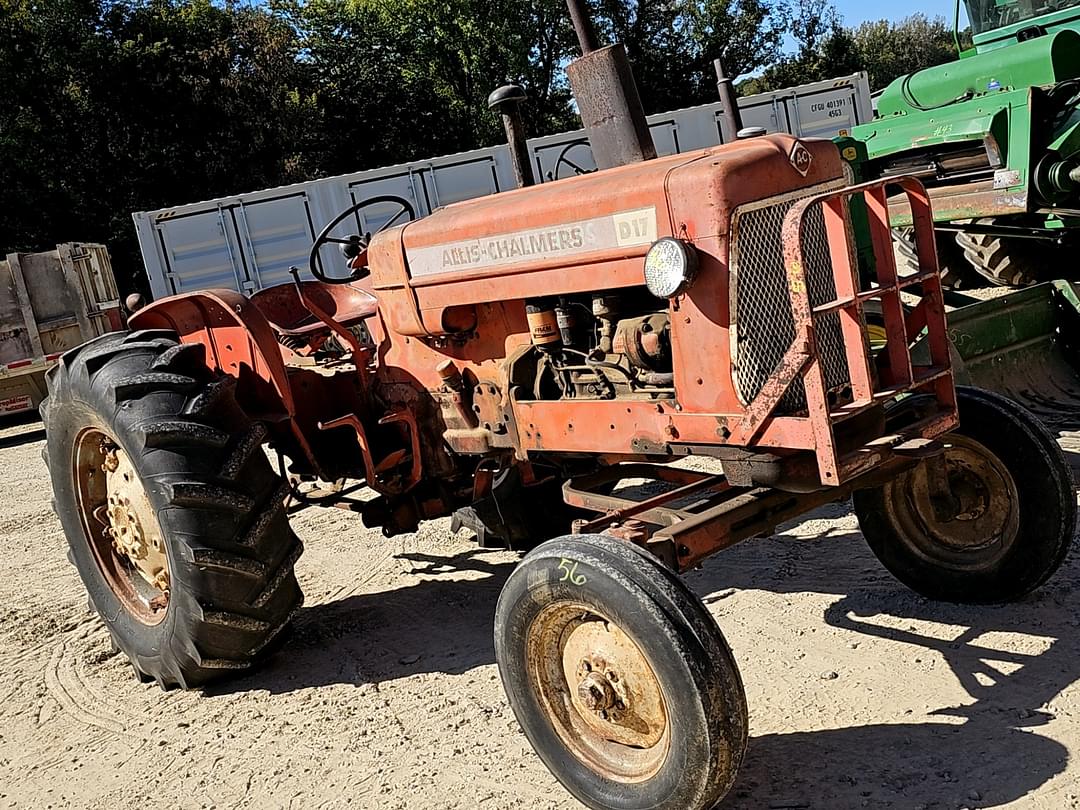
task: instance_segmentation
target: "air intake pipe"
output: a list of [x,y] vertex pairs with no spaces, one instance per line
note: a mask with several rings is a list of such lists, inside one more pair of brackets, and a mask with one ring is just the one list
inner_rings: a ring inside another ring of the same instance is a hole
[[721,59],[715,58],[713,64],[717,80],[718,94],[722,105],[719,118],[723,143],[729,143],[741,137],[740,132],[744,129],[739,106],[732,80],[726,76]]
[[520,105],[528,98],[522,86],[510,84],[498,88],[490,94],[487,101],[489,109],[501,115],[508,142],[510,156],[517,187],[533,186],[535,182]]

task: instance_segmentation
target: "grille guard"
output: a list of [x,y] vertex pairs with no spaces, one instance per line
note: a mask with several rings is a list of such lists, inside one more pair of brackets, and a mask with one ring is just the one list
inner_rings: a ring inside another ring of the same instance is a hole
[[[913,438],[934,438],[954,428],[959,423],[930,203],[925,187],[915,178],[902,177],[868,182],[799,199],[788,212],[781,227],[785,270],[796,335],[771,376],[747,407],[728,440],[733,444],[750,446],[775,415],[783,397],[797,378],[803,380],[808,416],[794,420],[806,444],[815,448],[821,483],[838,486],[881,461],[891,447]],[[895,434],[880,437],[868,445],[842,454],[835,432],[838,424],[907,393],[930,394],[938,405],[931,413]],[[837,298],[814,307],[809,300],[803,237],[808,213],[819,204],[824,216]],[[830,406],[816,328],[817,321],[829,313],[839,313],[852,393],[851,401],[841,406]],[[898,187],[905,194],[910,205],[920,269],[915,275],[899,278],[892,247],[886,187]],[[844,214],[848,201],[859,194],[864,199],[875,262],[874,287],[859,292],[857,265]],[[872,357],[864,328],[864,304],[874,299],[880,303],[887,344],[877,357]],[[899,292],[921,286],[921,301],[906,313]],[[911,348],[917,341],[928,349],[929,363],[915,364]]]

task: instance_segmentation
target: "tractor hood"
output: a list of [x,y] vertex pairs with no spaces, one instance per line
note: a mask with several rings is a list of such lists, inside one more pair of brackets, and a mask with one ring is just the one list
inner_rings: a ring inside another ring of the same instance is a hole
[[947,106],[957,100],[987,96],[997,92],[1033,86],[1044,86],[1080,76],[1080,34],[1072,30],[1063,30],[1054,34],[923,70],[897,79],[884,90],[878,102],[879,118],[902,114],[918,113]]
[[485,303],[643,285],[643,256],[659,237],[675,236],[697,245],[703,266],[711,262],[726,266],[726,239],[732,211],[740,205],[829,183],[842,183],[842,162],[833,142],[775,134],[695,152],[674,155],[454,204],[421,219],[376,235],[369,249],[373,286],[380,297],[380,311],[392,330],[404,335],[434,335],[471,329],[473,308]]

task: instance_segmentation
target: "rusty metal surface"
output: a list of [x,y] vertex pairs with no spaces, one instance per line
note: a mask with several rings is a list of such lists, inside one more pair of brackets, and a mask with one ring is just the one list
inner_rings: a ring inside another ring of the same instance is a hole
[[492,92],[488,99],[488,108],[501,115],[507,139],[516,187],[533,186],[535,182],[531,157],[528,146],[524,121],[521,111],[521,104],[527,100],[527,95],[520,85],[505,85]]
[[[601,532],[647,548],[672,569],[685,573],[709,556],[753,536],[771,532],[779,524],[826,503],[846,499],[855,487],[871,486],[890,480],[917,465],[921,461],[891,451],[908,440],[908,433],[902,432],[881,437],[872,448],[862,448],[852,465],[857,467],[840,487],[823,487],[809,492],[791,493],[767,487],[728,487],[722,477],[681,470],[665,470],[660,465],[623,464],[592,476],[584,476],[564,484],[566,502],[606,513],[592,521],[575,523],[576,533]],[[606,489],[619,480],[644,478],[659,482],[661,471],[677,473],[666,481],[679,481],[682,485],[656,496],[641,498],[607,493]],[[938,413],[910,426],[915,436],[926,420],[942,419]]]
[[71,471],[82,527],[93,557],[104,580],[130,615],[144,625],[156,625],[164,620],[169,602],[170,574],[165,540],[152,505],[131,460],[115,440],[101,429],[91,428],[83,431],[75,440]]
[[[721,491],[728,489],[729,485],[723,475],[707,475],[655,496],[628,504],[626,500],[617,496],[592,493],[582,489],[582,483],[579,479],[566,482],[563,487],[564,501],[583,508],[603,509],[605,513],[591,521],[580,523],[575,526],[575,533],[588,533],[602,530],[615,524],[624,524],[629,518],[636,517],[645,520],[658,517],[663,520],[667,513],[658,510],[662,507],[695,494],[712,490]],[[621,469],[622,477],[628,477],[628,470]]]
[[205,347],[208,366],[231,376],[239,377],[243,374],[251,374],[268,384],[260,393],[260,405],[268,413],[278,409],[290,414],[295,413],[292,393],[278,341],[267,319],[251,300],[233,290],[207,290],[172,297],[151,303],[129,318],[129,326],[134,329],[166,328],[175,331],[183,343],[199,343]]
[[566,70],[577,103],[580,116],[587,133],[598,168],[603,169],[654,159],[657,155],[644,113],[633,74],[623,44],[616,44],[588,51],[568,64]]
[[[958,186],[940,186],[929,188],[929,194],[933,205],[934,219],[938,221],[964,220],[1027,212],[1031,206],[1027,191],[1006,191],[994,189],[992,179]],[[895,225],[901,227],[910,224],[912,217],[910,205],[904,195],[896,195],[889,199],[890,214]]]
[[[798,200],[822,192],[821,188],[801,190],[778,198],[771,198],[737,208],[732,217],[730,272],[733,303],[732,328],[735,338],[732,354],[733,371],[742,401],[750,404],[772,377],[779,366],[781,376],[793,369],[785,355],[794,341],[796,327],[785,268],[784,242],[776,236],[782,233],[785,217]],[[801,233],[803,265],[810,307],[820,306],[838,298],[833,263],[842,262],[844,256],[831,254],[822,204],[807,208]],[[850,382],[841,329],[841,313],[831,311],[817,320],[815,334],[829,392],[841,392]],[[798,377],[787,380],[786,389],[775,407],[778,413],[793,414],[807,409],[805,393]]]
[[322,312],[343,327],[351,326],[375,315],[378,309],[378,301],[371,293],[353,285],[330,285],[314,281],[305,281],[298,284],[286,284],[262,289],[251,296],[250,301],[266,318],[274,329],[283,334],[300,336],[330,329],[331,325],[319,319],[315,311]]
[[102,470],[106,475],[108,533],[111,537],[114,552],[126,557],[142,579],[165,595],[170,589],[169,567],[164,538],[158,524],[156,514],[129,456],[117,446],[111,445],[106,448]]
[[659,685],[647,661],[634,643],[618,626],[598,618],[575,625],[565,639],[562,655],[563,674],[570,689],[570,700],[590,731],[605,740],[640,749],[647,749],[659,743],[666,729],[667,717]]
[[[423,469],[419,429],[415,414],[406,410],[392,411],[378,420],[377,425],[401,425],[406,433],[405,446],[376,459],[371,441],[363,422],[354,414],[350,413],[318,424],[319,430],[327,431],[346,426],[353,430],[362,453],[366,481],[373,490],[385,495],[402,495],[414,487],[422,479]],[[400,470],[407,464],[407,473]]]
[[609,617],[600,614],[594,606],[574,601],[557,601],[545,608],[530,624],[525,641],[526,665],[539,703],[568,752],[592,770],[606,778],[625,783],[639,782],[655,774],[664,762],[670,749],[671,729],[660,685],[651,665],[634,641]]
[[[924,558],[933,560],[946,567],[968,571],[989,569],[997,566],[1016,540],[1020,524],[1019,497],[1013,475],[1001,462],[979,443],[964,435],[955,434],[949,437],[949,447],[940,459],[940,466],[930,463],[921,464],[901,473],[885,484],[885,507],[902,543]],[[935,489],[943,489],[949,496],[947,505],[935,498]],[[944,477],[943,481],[935,482],[935,471]]]

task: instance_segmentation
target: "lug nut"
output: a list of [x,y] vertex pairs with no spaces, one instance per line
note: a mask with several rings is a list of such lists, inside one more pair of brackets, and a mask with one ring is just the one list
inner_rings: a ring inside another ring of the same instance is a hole
[[578,684],[578,695],[580,700],[588,709],[602,714],[614,704],[615,696],[610,684],[603,676],[595,672],[591,672]]

